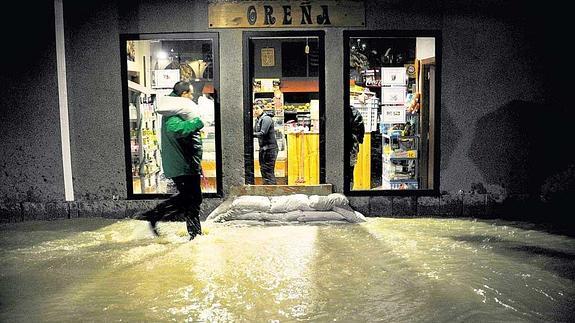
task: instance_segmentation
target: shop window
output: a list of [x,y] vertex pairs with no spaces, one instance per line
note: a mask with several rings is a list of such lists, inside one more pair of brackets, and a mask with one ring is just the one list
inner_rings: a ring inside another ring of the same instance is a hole
[[[245,60],[246,97],[245,118],[246,183],[260,185],[270,184],[281,185],[317,185],[325,182],[323,149],[324,137],[322,114],[324,110],[323,93],[323,55],[320,51],[323,41],[323,32],[318,32],[244,32]],[[263,140],[255,134],[260,130],[255,107],[261,107],[264,113],[272,117],[275,140]],[[275,145],[277,152],[276,162],[270,162],[266,152]]]
[[199,116],[205,124],[201,132],[203,149],[202,164],[203,173],[202,190],[205,195],[221,195],[219,112],[218,85],[217,34],[147,34],[145,35],[122,35],[121,42],[123,59],[124,113],[126,140],[126,160],[128,191],[128,196],[134,198],[149,198],[155,196],[161,197],[177,192],[172,181],[164,175],[161,154],[162,114],[158,110],[161,97],[169,95],[172,91],[174,84],[179,81],[186,81],[190,83],[193,90],[192,104],[188,107],[198,110],[181,117]]
[[396,32],[345,31],[344,36],[346,61],[344,66],[345,86],[345,165],[345,192],[393,193],[404,192],[433,193],[438,191],[438,167],[439,145],[436,128],[439,120],[439,61],[440,36],[433,32],[422,32],[416,33]]

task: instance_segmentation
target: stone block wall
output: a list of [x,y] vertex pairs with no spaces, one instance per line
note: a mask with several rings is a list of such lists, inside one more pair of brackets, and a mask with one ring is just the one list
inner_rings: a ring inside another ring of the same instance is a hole
[[505,210],[517,210],[517,205],[523,203],[527,206],[523,210],[528,213],[527,205],[533,207],[533,203],[519,196],[514,196],[506,197],[490,192],[479,193],[472,191],[468,192],[460,191],[455,192],[443,192],[438,196],[370,196],[358,197],[354,196],[348,197],[353,208],[367,216],[374,217],[457,217],[486,218],[505,217]]
[[[119,219],[132,218],[136,213],[150,209],[163,200],[93,200],[91,201],[69,202],[0,202],[0,223],[10,223],[26,221],[45,220],[52,220],[76,218],[89,217],[99,217],[115,219]],[[201,216],[202,220],[224,200],[222,199],[207,199],[202,203],[201,210]]]

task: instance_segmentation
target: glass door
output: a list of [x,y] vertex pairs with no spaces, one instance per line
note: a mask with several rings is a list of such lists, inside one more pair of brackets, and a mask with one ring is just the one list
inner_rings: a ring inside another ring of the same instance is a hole
[[244,38],[246,75],[245,122],[246,180],[247,184],[264,185],[317,185],[324,182],[323,139],[323,113],[324,109],[323,90],[323,33],[277,32],[275,33],[246,33]]

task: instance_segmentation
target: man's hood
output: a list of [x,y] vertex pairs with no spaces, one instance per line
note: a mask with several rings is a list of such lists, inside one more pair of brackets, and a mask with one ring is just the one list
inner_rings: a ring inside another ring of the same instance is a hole
[[190,99],[181,97],[173,96],[160,96],[157,101],[156,112],[164,116],[180,115],[183,119],[192,119],[199,116],[199,110],[197,104]]

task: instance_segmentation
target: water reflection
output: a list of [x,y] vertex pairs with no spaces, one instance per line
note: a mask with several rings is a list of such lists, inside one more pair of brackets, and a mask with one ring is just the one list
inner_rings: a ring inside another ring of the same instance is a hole
[[516,261],[529,263],[556,274],[570,280],[575,280],[575,253],[554,248],[542,247],[528,243],[503,239],[497,236],[475,235],[461,235],[452,238],[455,240],[469,242],[483,248],[490,248],[493,252],[500,253],[509,257],[513,257]]
[[398,219],[376,218],[362,224],[272,225],[231,223],[206,226],[207,234],[191,242],[187,242],[185,224],[177,222],[160,223],[161,238],[154,238],[145,222],[132,220],[83,219],[3,225],[0,230],[0,321],[82,321],[86,319],[98,321],[201,321],[210,322],[247,321],[391,321],[395,322],[482,321],[571,321],[575,295],[574,275],[575,239],[495,221],[490,223],[459,219]]

